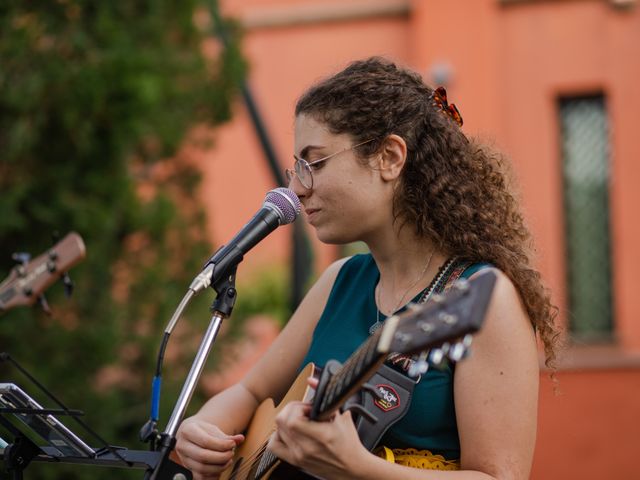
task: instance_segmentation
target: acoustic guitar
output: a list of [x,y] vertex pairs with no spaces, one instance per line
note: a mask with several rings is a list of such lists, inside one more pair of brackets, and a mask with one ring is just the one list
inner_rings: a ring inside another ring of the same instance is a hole
[[[444,294],[434,296],[428,303],[410,305],[405,312],[391,317],[354,352],[343,365],[332,361],[333,367],[325,366],[315,393],[308,385],[307,378],[317,371],[313,364],[306,365],[277,407],[271,399],[265,400],[256,410],[248,428],[245,440],[237,449],[232,464],[220,477],[224,480],[237,480],[311,478],[279,459],[267,449],[268,440],[275,429],[275,417],[288,402],[298,400],[312,402],[310,418],[314,420],[324,420],[330,417],[377,371],[390,353],[413,354],[430,349],[432,356],[448,357],[453,361],[461,360],[468,346],[470,335],[478,331],[484,319],[496,280],[495,274],[487,270],[470,281],[462,280]],[[375,389],[368,388],[374,393]]]
[[83,239],[76,233],[72,231],[50,249],[29,262],[15,266],[4,281],[0,285],[0,314],[14,307],[31,305],[39,299],[45,290],[72,267],[81,261],[87,255]]

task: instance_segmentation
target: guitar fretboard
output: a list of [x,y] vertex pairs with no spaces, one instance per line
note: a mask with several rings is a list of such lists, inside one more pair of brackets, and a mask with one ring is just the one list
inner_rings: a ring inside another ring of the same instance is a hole
[[385,354],[378,351],[378,345],[382,329],[378,329],[368,340],[359,347],[356,351],[345,363],[331,378],[325,390],[318,413],[322,414],[341,404],[344,397],[355,384],[359,384],[359,380],[374,368]]

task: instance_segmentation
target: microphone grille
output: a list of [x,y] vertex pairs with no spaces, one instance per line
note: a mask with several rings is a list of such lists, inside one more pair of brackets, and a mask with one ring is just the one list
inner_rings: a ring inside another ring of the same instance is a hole
[[277,210],[280,216],[280,224],[285,225],[293,222],[301,210],[301,203],[298,197],[291,189],[280,187],[267,192],[264,203],[269,204]]

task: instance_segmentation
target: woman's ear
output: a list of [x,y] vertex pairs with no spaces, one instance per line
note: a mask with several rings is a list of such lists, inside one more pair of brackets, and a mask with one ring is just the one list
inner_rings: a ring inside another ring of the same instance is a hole
[[380,154],[379,165],[380,173],[383,179],[389,181],[393,181],[398,178],[406,162],[407,150],[406,143],[403,138],[395,134],[391,134],[385,138],[381,147]]

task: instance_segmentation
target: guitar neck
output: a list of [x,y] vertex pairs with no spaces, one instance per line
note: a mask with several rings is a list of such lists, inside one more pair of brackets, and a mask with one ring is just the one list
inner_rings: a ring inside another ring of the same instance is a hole
[[379,367],[383,363],[387,353],[380,348],[382,335],[385,330],[379,329],[351,355],[338,371],[332,373],[327,385],[316,394],[323,396],[320,402],[314,402],[314,409],[310,418],[316,420],[323,420],[329,417],[350,397],[358,390],[361,386]]
[[25,306],[33,304],[44,291],[70,268],[74,266],[84,258],[86,253],[84,242],[77,233],[71,232],[49,250],[29,262],[14,267],[7,278],[0,285],[0,312],[19,306]]

